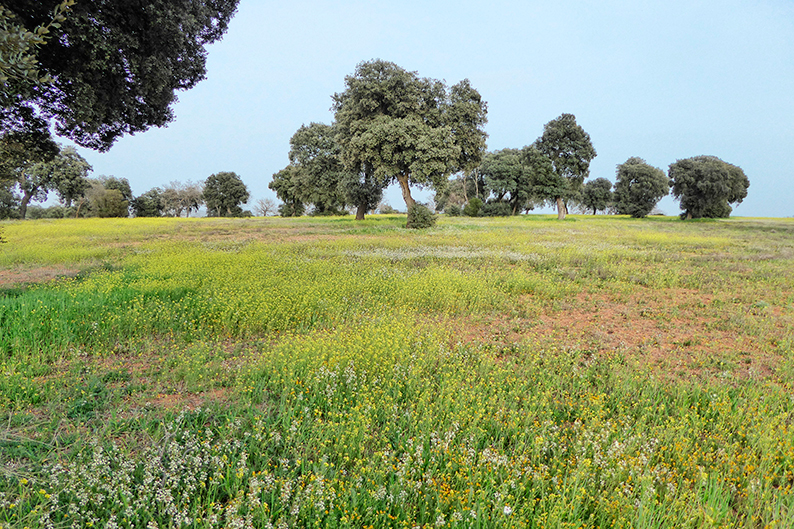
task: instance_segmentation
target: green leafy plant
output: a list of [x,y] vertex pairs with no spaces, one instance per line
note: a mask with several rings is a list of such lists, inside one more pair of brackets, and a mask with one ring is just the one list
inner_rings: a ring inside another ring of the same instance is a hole
[[463,215],[470,217],[475,217],[479,216],[483,203],[481,199],[475,197],[470,199],[463,209]]
[[407,228],[416,229],[420,229],[433,227],[436,223],[436,216],[423,204],[416,203],[409,207],[408,213]]

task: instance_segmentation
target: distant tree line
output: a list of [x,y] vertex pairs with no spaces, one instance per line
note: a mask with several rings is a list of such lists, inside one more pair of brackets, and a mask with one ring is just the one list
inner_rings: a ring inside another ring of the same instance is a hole
[[301,126],[290,139],[289,165],[275,174],[269,186],[281,201],[278,211],[281,216],[334,215],[353,207],[359,220],[380,204],[384,188],[394,182],[399,183],[409,216],[416,204],[411,194],[411,186],[434,188],[435,209],[451,215],[500,216],[520,214],[545,204],[556,208],[559,219],[564,219],[571,208],[595,214],[600,211],[642,217],[651,213],[660,199],[670,193],[681,201],[682,218],[728,217],[733,205],[745,199],[749,182],[742,170],[715,157],[699,156],[672,163],[667,174],[636,156],[617,166],[615,187],[606,177],[588,180],[590,163],[597,154],[590,137],[571,114],[563,114],[545,125],[542,135],[529,146],[486,152],[484,125],[487,120],[487,105],[467,79],[449,88],[442,81],[421,77],[390,62],[375,60],[358,64],[355,73],[345,78],[346,90],[333,96],[335,120],[331,125],[316,123]]
[[488,216],[513,215],[534,209],[537,205],[551,205],[557,208],[558,218],[563,219],[570,208],[594,214],[600,211],[628,215],[639,218],[649,215],[655,208],[659,200],[670,193],[681,200],[682,218],[727,217],[732,210],[730,204],[740,203],[746,196],[749,182],[742,169],[712,156],[701,156],[677,161],[670,166],[668,174],[635,156],[617,166],[615,184],[603,177],[584,182],[589,174],[589,164],[596,154],[588,134],[577,124],[573,115],[565,114],[545,125],[543,135],[532,144],[521,149],[506,149],[485,153],[480,166],[471,172],[459,174],[435,194],[436,207],[451,215]]
[[[88,177],[93,169],[75,148],[55,146],[54,151],[31,154],[29,146],[19,142],[13,134],[0,137],[0,219],[87,217],[172,217],[189,216],[205,205],[209,216],[250,216],[251,212],[241,209],[249,197],[249,191],[239,176],[232,172],[221,172],[211,175],[203,182],[174,182],[162,187],[156,187],[136,197],[127,179],[110,176]],[[51,191],[57,194],[60,204],[46,208],[30,204],[45,201]]]

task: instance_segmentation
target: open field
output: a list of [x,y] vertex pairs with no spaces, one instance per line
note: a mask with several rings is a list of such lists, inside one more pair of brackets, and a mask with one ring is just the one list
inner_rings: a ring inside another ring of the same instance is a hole
[[436,228],[420,232],[404,230],[405,216],[373,216],[361,223],[350,218],[250,219],[90,219],[5,223],[0,261],[0,527],[574,527],[794,527],[794,219],[763,219],[687,222],[666,218],[574,217],[562,222],[541,215],[496,219],[442,218]]

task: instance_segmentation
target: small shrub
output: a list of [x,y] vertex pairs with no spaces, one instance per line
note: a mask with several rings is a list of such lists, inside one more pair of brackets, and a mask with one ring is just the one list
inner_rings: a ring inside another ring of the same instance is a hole
[[480,210],[483,205],[482,199],[476,198],[471,198],[463,209],[463,215],[471,217],[475,217],[479,216]]
[[508,203],[502,202],[491,202],[483,205],[479,212],[479,216],[491,217],[502,216],[504,217],[512,215],[512,209]]
[[422,204],[417,203],[409,208],[408,213],[407,228],[416,229],[428,228],[434,226],[436,222],[436,217],[427,207]]
[[452,204],[447,207],[444,211],[444,213],[450,216],[461,216],[463,212],[461,206],[454,204]]

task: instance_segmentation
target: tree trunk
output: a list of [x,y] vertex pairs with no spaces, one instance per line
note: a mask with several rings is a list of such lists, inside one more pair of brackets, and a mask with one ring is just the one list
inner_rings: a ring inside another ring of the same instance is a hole
[[567,212],[567,209],[564,202],[561,197],[557,197],[556,201],[558,212],[558,220],[564,220],[566,216]]
[[357,206],[356,215],[356,219],[357,221],[362,220],[365,218],[366,206],[365,204],[360,204]]
[[596,211],[597,211],[595,207],[593,209],[593,215],[596,215]]
[[407,209],[408,210],[415,205],[415,201],[412,197],[410,191],[408,180],[408,176],[404,174],[398,174],[397,177],[398,182],[400,185],[402,193]]
[[27,208],[30,201],[32,197],[32,193],[27,192],[29,191],[24,191],[22,200],[20,204],[20,215],[22,220],[25,220]]
[[463,180],[462,178],[463,185],[463,189],[464,199],[467,204],[468,202],[467,184],[466,181],[466,175],[467,174],[463,173]]

